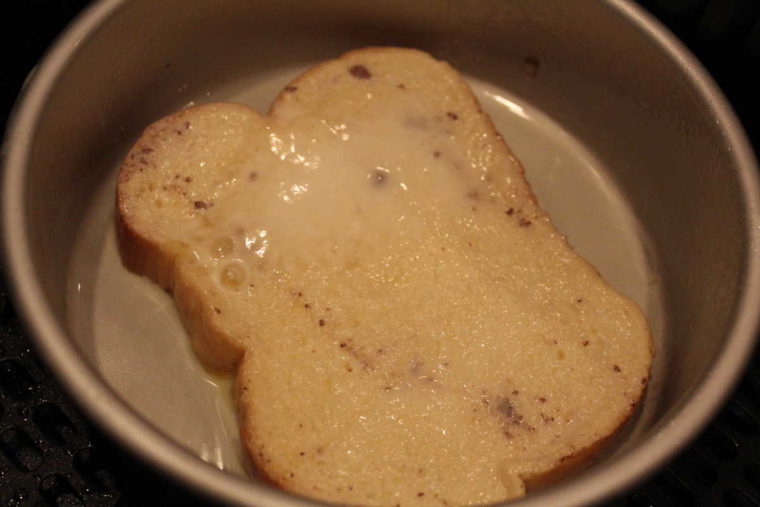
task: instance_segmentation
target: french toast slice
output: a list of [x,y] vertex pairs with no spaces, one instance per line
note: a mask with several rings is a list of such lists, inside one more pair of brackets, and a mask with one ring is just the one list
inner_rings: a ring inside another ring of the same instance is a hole
[[537,203],[521,168],[464,81],[449,65],[415,49],[369,48],[350,52],[310,70],[285,87],[265,117],[244,105],[219,102],[183,110],[149,126],[128,154],[117,178],[117,232],[123,263],[171,292],[197,355],[206,365],[236,375],[235,395],[243,441],[254,470],[282,488],[301,495],[339,503],[370,505],[466,505],[511,499],[582,466],[629,417],[645,392],[653,352],[649,328],[639,307],[608,285],[593,267],[573,251]]

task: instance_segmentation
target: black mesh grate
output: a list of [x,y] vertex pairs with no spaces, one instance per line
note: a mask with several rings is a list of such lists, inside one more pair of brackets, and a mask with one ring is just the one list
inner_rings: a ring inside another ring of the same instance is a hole
[[[86,421],[30,349],[30,345],[0,281],[0,506],[152,505],[161,504],[177,505],[208,504],[191,493],[147,468],[120,449]],[[739,507],[760,505],[760,353],[756,353],[750,368],[730,401],[695,443],[650,480],[608,504],[634,507],[684,505],[722,505]],[[760,0],[639,0],[641,4],[671,28],[698,56],[726,92],[746,127],[755,146],[760,147],[760,72]],[[87,2],[83,0],[7,0],[0,6],[2,30],[14,45],[3,45],[5,67],[0,77],[0,119],[4,122],[23,80],[53,38]]]
[[119,449],[86,421],[35,356],[3,289],[0,293],[0,506],[36,506],[40,505],[71,506],[149,505],[161,503],[188,505],[202,502],[188,492],[149,470]]

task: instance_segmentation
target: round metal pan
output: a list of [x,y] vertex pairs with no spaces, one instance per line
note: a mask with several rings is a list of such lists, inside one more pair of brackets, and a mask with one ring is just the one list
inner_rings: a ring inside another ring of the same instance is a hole
[[[558,209],[570,209],[565,233],[613,281],[632,293],[648,313],[658,344],[655,374],[641,414],[624,435],[624,441],[589,469],[554,486],[532,493],[514,505],[582,505],[609,497],[653,472],[704,427],[731,390],[752,350],[760,304],[760,203],[756,162],[736,118],[715,84],[682,45],[645,12],[623,0],[542,1],[494,0],[385,1],[103,0],[89,7],[56,42],[28,81],[9,126],[4,145],[2,223],[5,258],[17,305],[47,362],[92,419],[142,459],[216,500],[238,504],[289,505],[305,502],[259,481],[217,468],[188,448],[116,381],[72,320],[71,267],[80,256],[80,238],[93,216],[93,203],[112,183],[117,162],[146,124],[191,102],[240,97],[256,102],[275,78],[357,47],[376,45],[416,46],[450,62],[473,81],[483,101],[488,92],[554,125],[585,150],[631,225],[619,238],[635,237],[644,270],[626,272],[624,256],[603,250],[604,240],[584,233],[581,217],[571,211],[588,200],[582,179],[570,179],[571,187],[556,187],[540,170],[534,171],[539,198]],[[503,122],[528,159],[538,150],[520,140],[522,123]]]

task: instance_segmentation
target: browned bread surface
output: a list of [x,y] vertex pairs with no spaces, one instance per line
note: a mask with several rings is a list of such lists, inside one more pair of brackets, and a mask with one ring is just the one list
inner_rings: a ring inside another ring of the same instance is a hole
[[493,502],[523,495],[525,487],[556,479],[582,463],[628,418],[646,389],[652,353],[648,326],[638,307],[607,284],[595,270],[569,247],[536,201],[520,167],[463,80],[451,67],[418,50],[370,48],[351,52],[308,71],[284,89],[266,117],[241,104],[215,103],[184,110],[150,125],[129,153],[119,173],[117,196],[119,242],[125,265],[171,291],[198,357],[211,367],[234,372],[242,438],[252,462],[269,480],[295,493],[341,503],[373,505],[457,505]]

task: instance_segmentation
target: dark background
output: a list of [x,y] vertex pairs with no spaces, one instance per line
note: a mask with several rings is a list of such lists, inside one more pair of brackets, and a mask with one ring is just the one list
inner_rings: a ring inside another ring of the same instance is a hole
[[[134,460],[86,420],[35,355],[8,298],[4,282],[0,280],[0,506],[73,505],[209,505],[204,500]],[[693,445],[646,482],[608,504],[629,506],[710,505],[745,506],[760,505],[760,353],[756,353],[747,373],[729,402]],[[639,0],[640,4],[660,19],[684,41],[711,72],[735,108],[754,145],[760,151],[760,19],[760,0]],[[3,128],[24,79],[55,37],[88,2],[81,0],[0,0],[0,31],[4,36],[0,76],[0,124]]]

